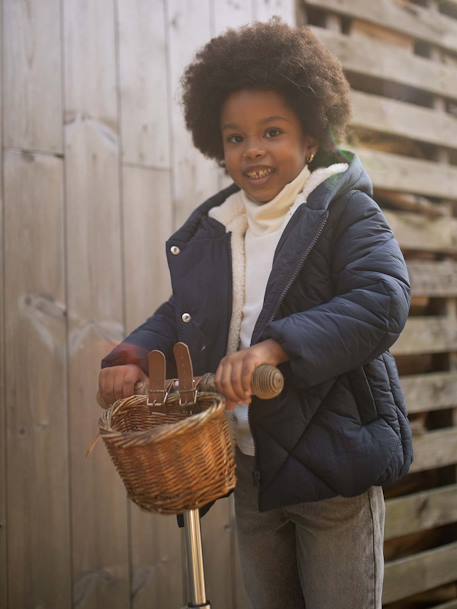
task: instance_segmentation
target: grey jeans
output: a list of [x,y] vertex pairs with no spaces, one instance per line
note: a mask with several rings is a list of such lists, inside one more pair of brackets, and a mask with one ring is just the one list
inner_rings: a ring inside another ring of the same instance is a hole
[[257,488],[253,485],[252,474],[255,459],[237,451],[238,482],[235,491],[236,521],[241,564],[246,590],[254,609],[356,609],[381,609],[381,600],[384,568],[383,547],[385,508],[382,488],[374,486],[361,495],[349,498],[339,496],[316,502],[303,503],[260,513],[257,506]]

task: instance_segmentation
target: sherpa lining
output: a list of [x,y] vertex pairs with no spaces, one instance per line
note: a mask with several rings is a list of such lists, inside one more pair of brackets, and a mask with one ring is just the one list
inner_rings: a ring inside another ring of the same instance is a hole
[[[226,232],[231,232],[232,276],[232,314],[226,351],[227,355],[239,349],[242,314],[245,297],[245,270],[246,266],[245,253],[245,235],[248,225],[246,210],[243,203],[242,192],[238,191],[226,199],[220,206],[216,206],[210,209],[208,215],[222,223],[226,228]],[[303,189],[298,195],[289,213],[292,215],[299,206],[307,201],[308,196],[314,189],[331,176],[346,171],[349,165],[345,163],[338,163],[325,168],[319,168],[312,172],[306,182]]]

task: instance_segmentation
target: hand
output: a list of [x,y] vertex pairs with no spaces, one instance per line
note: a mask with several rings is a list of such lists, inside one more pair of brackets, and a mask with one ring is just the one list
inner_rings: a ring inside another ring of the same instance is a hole
[[106,404],[111,404],[118,399],[126,398],[134,394],[134,390],[135,384],[139,381],[145,381],[147,377],[139,366],[131,364],[109,367],[102,369],[99,374],[99,392],[101,397]]
[[234,410],[237,404],[248,404],[251,402],[252,388],[252,377],[255,369],[262,364],[269,364],[275,366],[288,360],[288,356],[279,344],[272,339],[268,339],[249,348],[241,350],[226,356],[221,360],[215,375],[216,389],[226,397],[226,406],[227,410]]

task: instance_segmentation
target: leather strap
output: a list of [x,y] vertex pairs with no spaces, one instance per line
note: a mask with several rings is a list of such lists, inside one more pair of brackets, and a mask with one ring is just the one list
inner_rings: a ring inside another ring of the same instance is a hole
[[194,404],[196,400],[196,384],[193,375],[193,370],[192,363],[188,346],[184,342],[179,342],[174,345],[173,351],[178,374],[179,384],[180,405]]
[[165,389],[166,375],[166,360],[164,355],[161,351],[155,350],[148,354],[149,387],[148,392],[148,405],[160,405],[164,404],[168,393]]

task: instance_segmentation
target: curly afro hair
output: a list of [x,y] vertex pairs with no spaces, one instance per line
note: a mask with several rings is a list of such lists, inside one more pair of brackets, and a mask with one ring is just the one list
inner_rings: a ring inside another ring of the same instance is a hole
[[222,163],[224,157],[220,123],[222,106],[229,95],[242,89],[273,90],[281,94],[290,107],[299,117],[305,133],[314,137],[319,142],[319,153],[315,163],[322,164],[338,150],[337,146],[344,135],[350,116],[350,89],[340,63],[318,40],[307,27],[293,28],[278,19],[274,18],[266,23],[256,23],[236,30],[230,29],[223,34],[210,40],[196,55],[195,59],[186,69],[181,80],[185,122],[192,135],[194,145],[206,156]]

